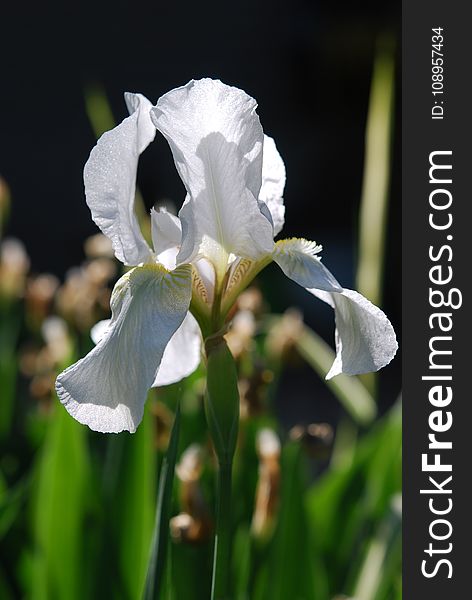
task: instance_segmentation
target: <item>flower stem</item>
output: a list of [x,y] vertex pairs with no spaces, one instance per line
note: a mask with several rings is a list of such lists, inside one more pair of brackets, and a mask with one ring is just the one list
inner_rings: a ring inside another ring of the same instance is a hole
[[239,421],[239,397],[237,373],[235,362],[224,338],[220,336],[214,336],[207,339],[205,343],[207,358],[207,390],[205,396],[205,410],[209,431],[211,435],[218,463],[216,514],[216,532],[213,569],[212,592],[211,596],[212,600],[229,600],[231,537],[231,482],[233,458],[237,441]]
[[214,551],[212,590],[211,596],[212,600],[230,600],[230,585],[231,543],[231,493],[232,463],[227,464],[219,464],[217,487],[217,516],[216,533]]

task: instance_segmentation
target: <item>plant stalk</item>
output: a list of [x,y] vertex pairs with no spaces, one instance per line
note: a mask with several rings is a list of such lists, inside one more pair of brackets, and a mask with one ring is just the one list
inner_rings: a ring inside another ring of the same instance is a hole
[[212,600],[230,600],[230,576],[231,554],[231,495],[232,463],[219,464],[217,483],[217,514],[216,533],[214,551],[213,569],[212,592],[211,596]]

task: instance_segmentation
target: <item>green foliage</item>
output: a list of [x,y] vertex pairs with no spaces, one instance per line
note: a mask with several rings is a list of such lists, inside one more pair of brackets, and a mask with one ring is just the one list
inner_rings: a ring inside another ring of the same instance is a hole
[[33,498],[33,555],[30,596],[36,600],[56,598],[81,598],[87,585],[87,574],[82,571],[81,567],[85,559],[85,548],[83,532],[86,522],[86,505],[90,482],[90,461],[87,448],[86,431],[63,410],[57,406],[50,422],[42,448],[36,463],[36,489]]
[[[161,517],[162,543],[168,548],[166,564],[159,564],[162,586],[158,597],[175,600],[206,600],[210,595],[215,507],[215,479],[217,468],[204,416],[203,372],[198,372],[180,384],[163,389],[149,399],[145,417],[136,434],[99,435],[76,423],[53,398],[46,416],[30,403],[28,426],[13,432],[21,447],[21,461],[2,459],[0,477],[0,536],[1,552],[0,591],[6,599],[21,595],[32,598],[63,599],[107,597],[122,600],[142,597],[151,547],[159,471],[170,502]],[[358,600],[386,600],[400,596],[400,518],[397,504],[400,490],[401,432],[400,405],[396,406],[364,433],[358,431],[345,413],[354,435],[347,435],[341,426],[338,446],[345,445],[328,464],[323,456],[313,455],[304,440],[282,434],[281,456],[277,461],[279,482],[273,486],[274,506],[270,517],[274,523],[259,534],[254,528],[263,464],[257,445],[258,432],[263,428],[276,429],[276,423],[266,397],[261,414],[245,417],[241,422],[235,457],[230,522],[232,534],[231,592],[236,600],[331,600],[338,594],[355,595]],[[162,452],[170,447],[167,466],[180,459],[183,449],[198,441],[203,451],[203,468],[198,485],[210,519],[210,529],[194,539],[168,537],[168,518],[188,510],[183,503],[183,483],[176,478],[170,499],[171,472],[164,478]],[[181,445],[160,440],[168,434],[176,398],[181,398]],[[265,344],[258,344],[253,357],[254,365],[264,361]],[[156,420],[156,409],[170,415],[167,426]],[[19,447],[10,440],[6,457]],[[273,393],[269,384],[263,395]],[[33,420],[42,426],[30,427]]]

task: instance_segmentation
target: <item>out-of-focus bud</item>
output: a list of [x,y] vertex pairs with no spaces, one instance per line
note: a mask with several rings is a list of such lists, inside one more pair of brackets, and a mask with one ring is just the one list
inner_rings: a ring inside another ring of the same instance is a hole
[[232,321],[230,330],[228,332],[225,337],[229,348],[233,356],[237,359],[244,352],[249,350],[256,330],[256,323],[254,315],[250,310],[242,310],[237,312]]
[[209,532],[204,529],[202,522],[195,519],[187,513],[181,513],[170,519],[170,523],[169,523],[171,535],[174,541],[180,543],[197,543],[205,541],[209,538]]
[[43,337],[52,360],[55,366],[60,366],[67,362],[70,356],[72,348],[71,340],[66,322],[61,318],[57,316],[51,316],[44,321],[41,328]]
[[171,523],[171,531],[173,538],[179,541],[194,542],[206,541],[211,536],[212,525],[209,511],[201,488],[200,479],[203,467],[203,450],[198,444],[192,444],[183,453],[179,462],[176,467],[176,474],[180,481],[180,501],[183,512],[173,519]]
[[249,287],[239,295],[237,302],[238,310],[245,311],[251,311],[254,315],[258,315],[262,312],[263,306],[263,297],[261,291],[255,287]]
[[303,322],[301,313],[295,309],[288,309],[282,317],[270,330],[266,339],[266,348],[268,352],[272,357],[277,358],[285,357],[292,349],[294,344],[302,332]]
[[259,539],[266,540],[273,532],[275,525],[280,493],[280,442],[275,432],[269,429],[263,429],[257,434],[256,447],[259,458],[259,477],[256,492],[255,508],[252,521],[251,529],[254,536]]
[[109,304],[110,291],[107,285],[116,272],[116,264],[109,259],[103,258],[94,260],[79,268],[73,268],[66,275],[66,280],[64,284],[59,290],[57,296],[57,308],[60,315],[82,331],[89,331],[92,326],[107,315]]
[[256,443],[257,452],[261,460],[265,461],[278,460],[280,456],[281,449],[280,440],[273,430],[266,428],[258,432]]
[[53,274],[42,274],[37,276],[28,278],[26,286],[25,294],[26,310],[29,317],[37,327],[42,323],[49,313],[54,299],[55,294],[59,286],[59,281]]
[[192,444],[183,452],[180,460],[176,467],[176,473],[181,482],[186,483],[197,481],[200,478],[202,470],[202,447],[198,444]]
[[107,258],[96,258],[84,266],[86,277],[92,285],[99,287],[106,285],[116,274],[117,270],[117,266],[115,262]]
[[96,234],[87,238],[84,244],[84,248],[86,256],[91,259],[98,258],[113,258],[114,254],[112,244],[108,237],[101,233]]
[[[157,401],[152,403],[151,404],[151,409],[154,420],[154,439],[155,447],[161,451],[165,451],[169,445],[170,435],[173,423],[173,414],[162,401]],[[152,393],[156,393],[155,387],[153,388]]]
[[314,458],[321,459],[327,458],[331,450],[334,436],[332,426],[326,423],[313,423],[306,426],[298,424],[292,428],[289,433],[289,438],[293,441],[297,441],[302,442],[309,455]]
[[24,246],[22,242],[14,238],[7,238],[1,243],[0,250],[0,297],[11,299],[22,297],[24,292],[25,287],[26,275],[31,265]]
[[96,294],[86,277],[83,269],[77,267],[71,269],[67,272],[65,282],[58,291],[57,298],[57,307],[59,314],[79,328],[81,330],[89,330],[94,323],[99,320],[94,316],[94,308],[96,300]]
[[40,401],[41,408],[47,411],[50,407],[51,399],[54,395],[54,386],[58,368],[62,368],[69,362],[72,349],[72,344],[67,325],[64,320],[56,316],[52,316],[45,319],[41,327],[41,331],[45,344],[41,349],[31,346],[24,348],[20,354],[20,369],[24,375],[31,378],[29,387],[32,397]]

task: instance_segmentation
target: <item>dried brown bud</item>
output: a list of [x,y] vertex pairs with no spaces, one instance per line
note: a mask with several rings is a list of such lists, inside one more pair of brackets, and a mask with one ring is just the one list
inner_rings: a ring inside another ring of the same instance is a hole
[[258,538],[265,539],[272,534],[275,524],[279,501],[280,489],[280,442],[275,432],[269,429],[263,429],[258,434],[256,442],[256,446],[260,461],[259,466],[259,477],[256,492],[255,508],[251,528],[253,535]]

